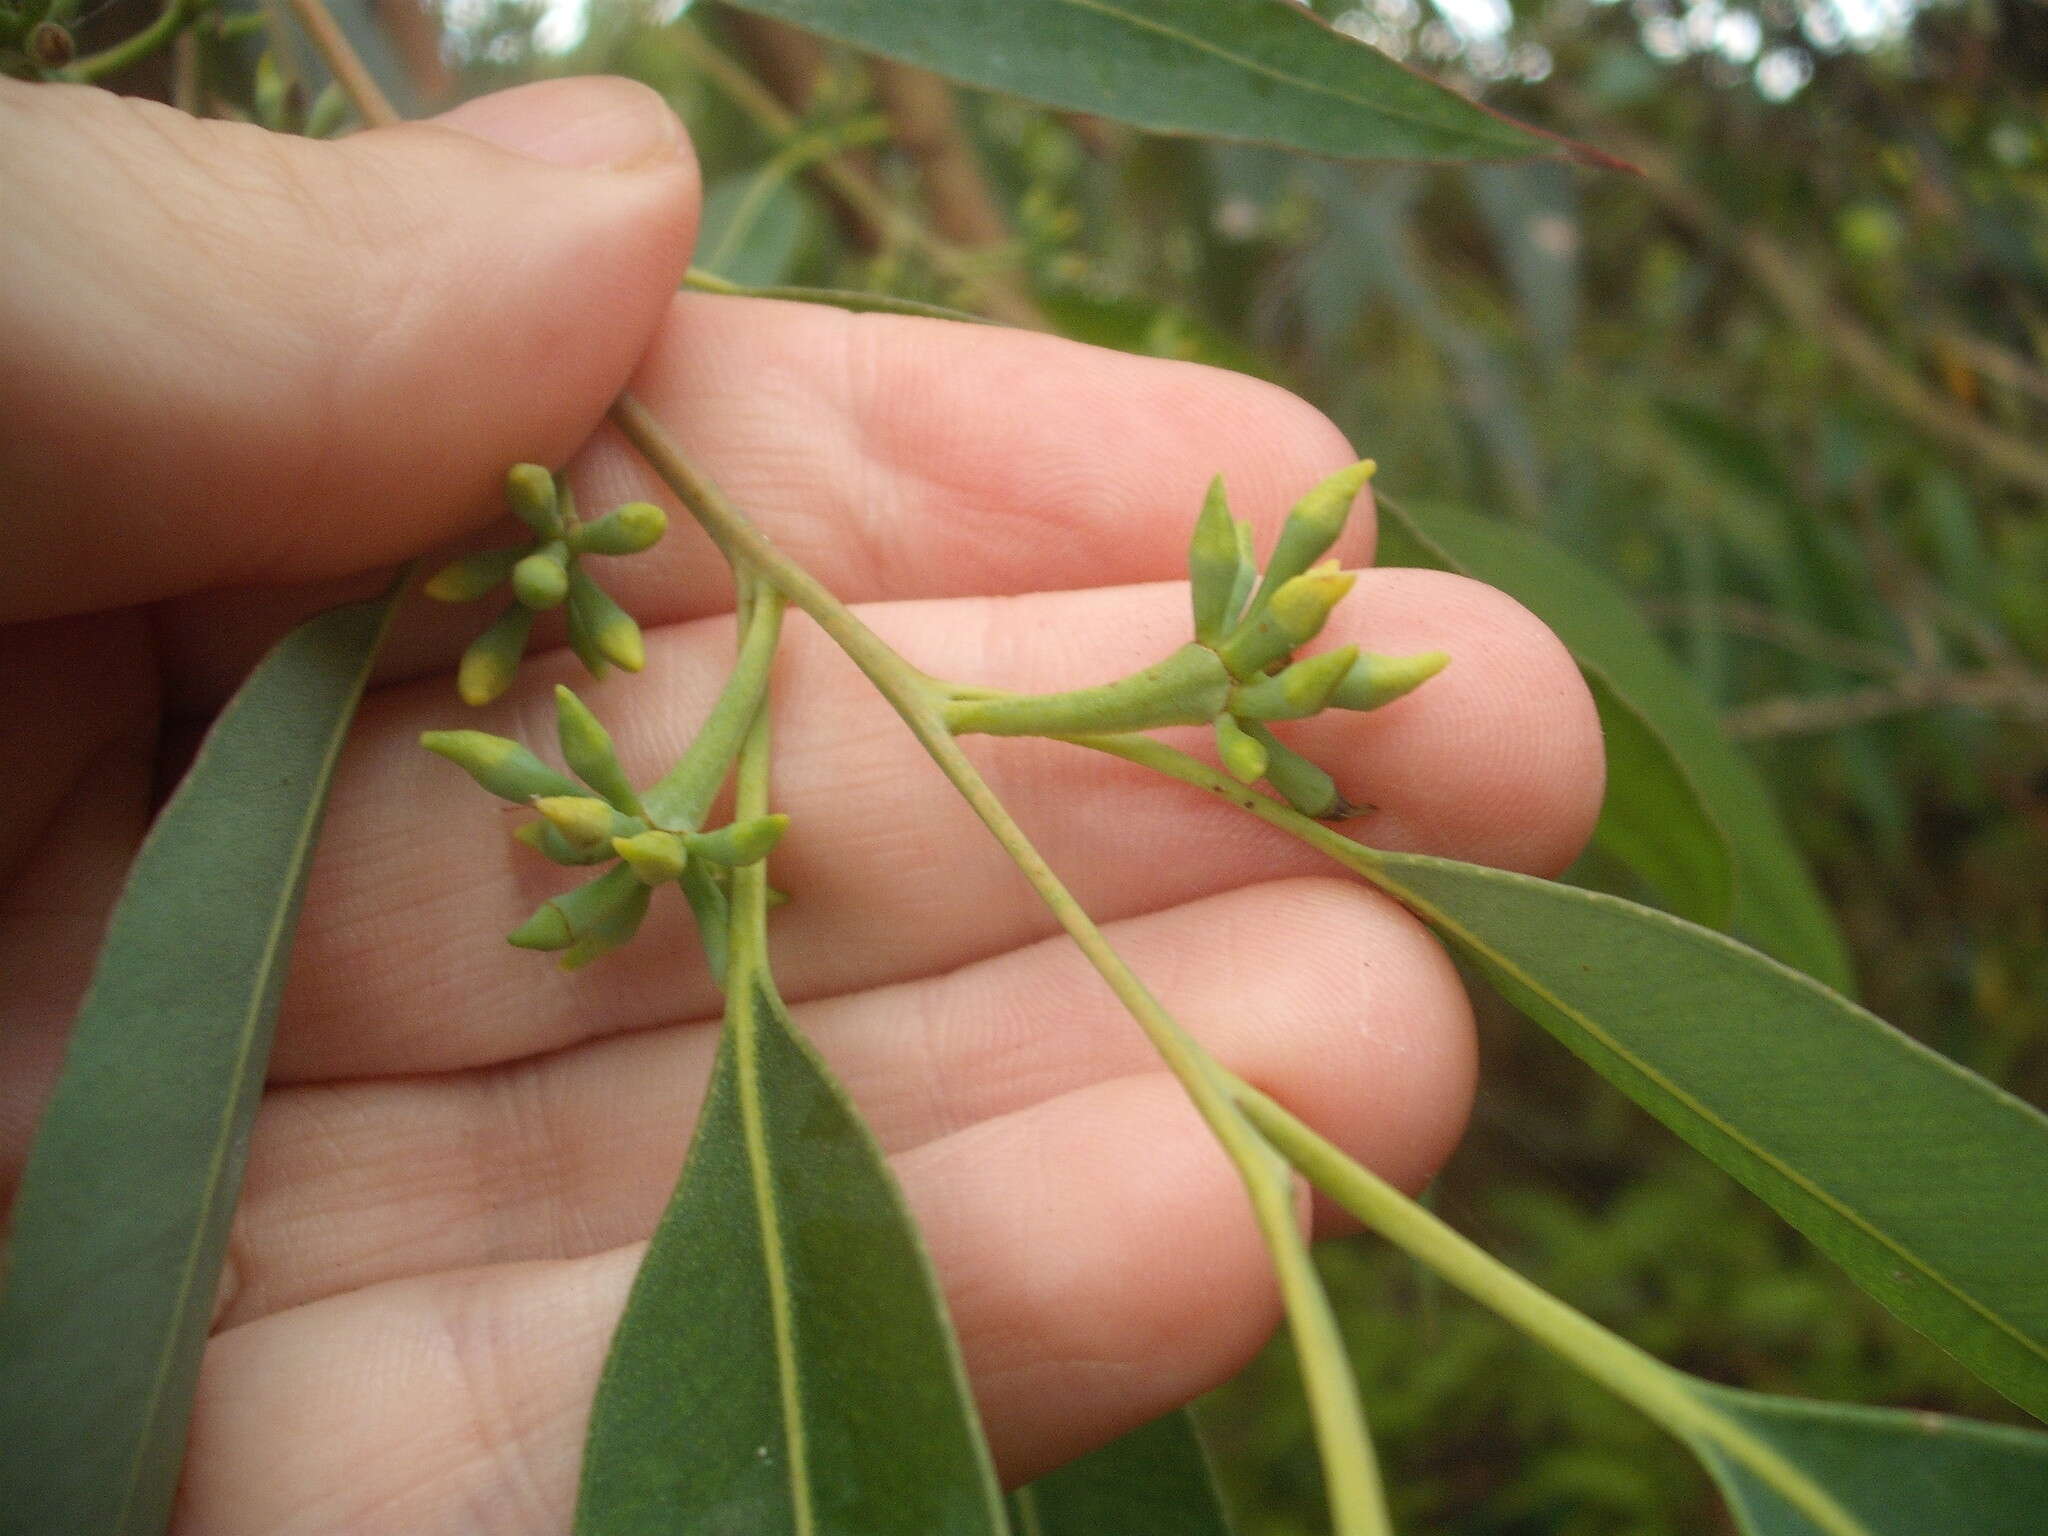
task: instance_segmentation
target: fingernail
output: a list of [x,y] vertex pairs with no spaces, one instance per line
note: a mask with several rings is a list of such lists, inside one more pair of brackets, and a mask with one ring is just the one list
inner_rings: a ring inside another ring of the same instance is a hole
[[545,163],[579,169],[637,170],[666,163],[679,157],[685,137],[682,125],[660,96],[645,85],[614,77],[583,77],[544,81],[478,98],[434,119],[437,123]]

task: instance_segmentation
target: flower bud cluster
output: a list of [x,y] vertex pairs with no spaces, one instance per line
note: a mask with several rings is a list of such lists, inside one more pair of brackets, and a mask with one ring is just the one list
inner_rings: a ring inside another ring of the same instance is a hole
[[652,502],[629,502],[592,521],[579,521],[569,489],[540,465],[528,463],[514,466],[507,476],[506,496],[512,511],[534,534],[530,542],[464,556],[440,569],[423,588],[428,596],[449,603],[471,602],[508,583],[514,599],[464,654],[458,670],[458,690],[467,704],[482,705],[500,697],[512,683],[537,613],[565,605],[570,646],[594,677],[603,677],[611,664],[636,673],[645,665],[644,641],[637,623],[587,574],[582,556],[624,556],[651,548],[666,531],[666,514]]

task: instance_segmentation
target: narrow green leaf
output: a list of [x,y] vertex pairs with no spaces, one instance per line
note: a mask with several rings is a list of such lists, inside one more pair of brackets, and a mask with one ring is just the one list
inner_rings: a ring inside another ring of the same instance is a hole
[[[1694,1382],[1696,1394],[1734,1419],[1821,1485],[1876,1536],[2037,1536],[2048,1523],[2048,1435],[1935,1414],[1812,1402],[1759,1394]],[[1816,1527],[1749,1472],[1715,1449],[1701,1445],[1699,1452],[1720,1486],[1745,1536],[1814,1536]]]
[[1608,783],[1594,840],[1652,884],[1672,912],[1705,926],[1725,930],[1733,918],[1734,862],[1727,838],[1707,808],[1695,782],[1663,736],[1614,687],[1604,672],[1589,666],[1583,671],[1598,710],[1605,740]]
[[1514,122],[1441,87],[1283,0],[950,0],[942,6],[904,5],[898,0],[733,0],[736,5],[983,87],[1138,125],[1146,129],[1272,143],[1335,157],[1461,160],[1572,154],[1593,161],[1604,157]]
[[43,1118],[14,1208],[0,1319],[0,1507],[10,1530],[152,1536],[166,1527],[184,1451],[185,1428],[269,1052],[280,991],[307,869],[336,759],[394,604],[392,596],[319,615],[281,641],[232,698],[142,847],[114,915],[56,1092]]
[[[1775,956],[1844,993],[1854,989],[1849,959],[1831,916],[1754,766],[1723,734],[1712,709],[1616,588],[1534,532],[1454,512],[1397,507],[1380,499],[1382,561],[1457,571],[1498,586],[1524,603],[1559,634],[1597,688],[1606,689],[1603,720],[1611,726],[1624,708],[1637,718],[1622,746],[1631,755],[1619,791],[1642,797],[1641,806],[1604,813],[1600,830],[1619,856],[1640,858],[1635,866],[1689,916],[1714,910],[1714,852],[1700,843],[1704,824],[1720,829],[1733,862],[1733,929]],[[1674,814],[1659,837],[1655,808],[1679,806],[1696,800],[1697,811]]]
[[1802,975],[1721,935],[1612,896],[1447,860],[1352,848],[1343,860],[1413,908],[1511,1000],[1657,1117],[1778,1210],[1881,1302],[2037,1417],[2048,1408],[2048,1118]]
[[575,1529],[579,1536],[669,1536],[681,1532],[998,1536],[1006,1530],[1001,1497],[934,1276],[880,1149],[770,989],[756,985],[734,999],[694,1146],[676,1193],[653,1238],[612,1345],[593,1410]]
[[1231,1536],[1230,1525],[1191,1416],[1184,1409],[1162,1418],[1014,1492],[1011,1502],[1013,1525],[1018,1536]]

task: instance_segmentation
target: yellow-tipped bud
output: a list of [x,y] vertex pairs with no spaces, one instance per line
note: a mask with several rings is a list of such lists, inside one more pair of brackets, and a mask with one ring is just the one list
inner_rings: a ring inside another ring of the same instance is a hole
[[1345,525],[1357,495],[1377,470],[1373,460],[1363,460],[1331,475],[1307,492],[1292,508],[1282,528],[1258,593],[1252,601],[1252,614],[1257,614],[1288,582],[1309,569],[1334,545]]
[[573,846],[584,847],[607,844],[618,832],[618,813],[602,800],[580,794],[538,796],[532,802],[535,810]]
[[649,890],[627,866],[619,865],[595,879],[543,904],[528,920],[507,938],[516,947],[547,951],[564,950],[563,967],[573,968],[629,940],[647,910]]
[[566,866],[582,866],[609,861],[614,855],[609,844],[603,843],[582,847],[574,846],[554,827],[544,820],[523,823],[513,829],[512,836],[524,845],[538,852],[553,862]]
[[610,845],[645,885],[654,886],[674,880],[681,875],[688,862],[688,851],[682,838],[666,831],[652,830],[630,837],[614,837]]
[[780,841],[790,823],[787,814],[774,813],[731,824],[714,832],[688,835],[687,840],[691,852],[711,863],[730,868],[750,864],[766,857]]
[[508,470],[506,481],[506,498],[510,510],[542,539],[560,538],[564,530],[555,478],[545,467],[535,463],[520,463]]
[[641,501],[624,504],[590,523],[577,525],[568,532],[571,545],[580,553],[621,556],[639,553],[651,547],[663,537],[667,527],[667,516],[661,507],[649,502]]
[[572,624],[581,631],[597,655],[629,672],[640,672],[645,662],[644,641],[638,625],[619,605],[599,588],[579,566],[569,572],[568,599]]
[[1241,782],[1249,784],[1264,776],[1267,767],[1268,755],[1265,747],[1226,713],[1218,717],[1214,723],[1218,755],[1228,773]]
[[482,788],[506,800],[522,805],[531,803],[537,796],[579,796],[580,786],[549,767],[519,743],[487,733],[468,730],[425,732],[420,744],[464,769]]
[[611,737],[587,706],[566,686],[556,685],[558,736],[565,758],[573,771],[616,808],[629,814],[641,815],[643,808],[617,758]]
[[1442,671],[1450,659],[1444,651],[1431,651],[1407,656],[1389,657],[1368,653],[1360,654],[1331,699],[1331,704],[1354,711],[1375,709],[1402,697]]
[[1281,586],[1255,617],[1248,617],[1217,649],[1232,677],[1248,682],[1319,633],[1330,613],[1355,584],[1355,574],[1339,571],[1333,561],[1296,576]]
[[1233,714],[1254,720],[1298,719],[1312,716],[1328,706],[1359,656],[1355,645],[1300,660],[1275,675],[1258,677],[1232,690],[1230,707]]
[[528,639],[534,616],[531,610],[515,603],[506,609],[466,650],[458,666],[457,687],[460,697],[473,708],[488,704],[506,692],[514,679]]
[[506,581],[523,556],[523,550],[515,547],[485,551],[459,558],[442,567],[422,588],[424,595],[440,602],[461,603],[476,600]]
[[568,548],[564,541],[554,540],[519,560],[512,572],[513,590],[519,602],[527,608],[538,611],[549,609],[561,604],[567,595],[569,582],[567,566]]

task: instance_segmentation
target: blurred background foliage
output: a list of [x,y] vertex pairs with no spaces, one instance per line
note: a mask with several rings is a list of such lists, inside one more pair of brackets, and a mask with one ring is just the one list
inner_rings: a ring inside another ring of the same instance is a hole
[[[1451,169],[1338,166],[1256,146],[1168,140],[947,86],[711,4],[674,0],[385,0],[345,15],[418,109],[536,74],[614,70],[667,92],[696,133],[709,192],[698,266],[737,283],[849,287],[923,298],[1121,348],[1199,360],[1272,378],[1321,405],[1408,503],[1460,506],[1541,529],[1627,588],[1765,771],[1840,917],[1872,1008],[2038,1104],[2048,1092],[2048,354],[2048,7],[2035,0],[1315,0],[1326,21],[1527,121],[1590,141],[1637,166],[1635,175],[1548,164]],[[1439,1211],[1546,1287],[1688,1371],[1769,1391],[2014,1417],[2004,1402],[1890,1319],[1755,1202],[1529,1027],[1488,1008],[1485,1077],[1470,1138],[1433,1193]],[[1370,1241],[1326,1246],[1405,1529],[1601,1536],[1728,1529],[1699,1472],[1655,1431]],[[1287,1352],[1278,1345],[1202,1412],[1245,1536],[1290,1536],[1322,1528],[1318,1475]]]

